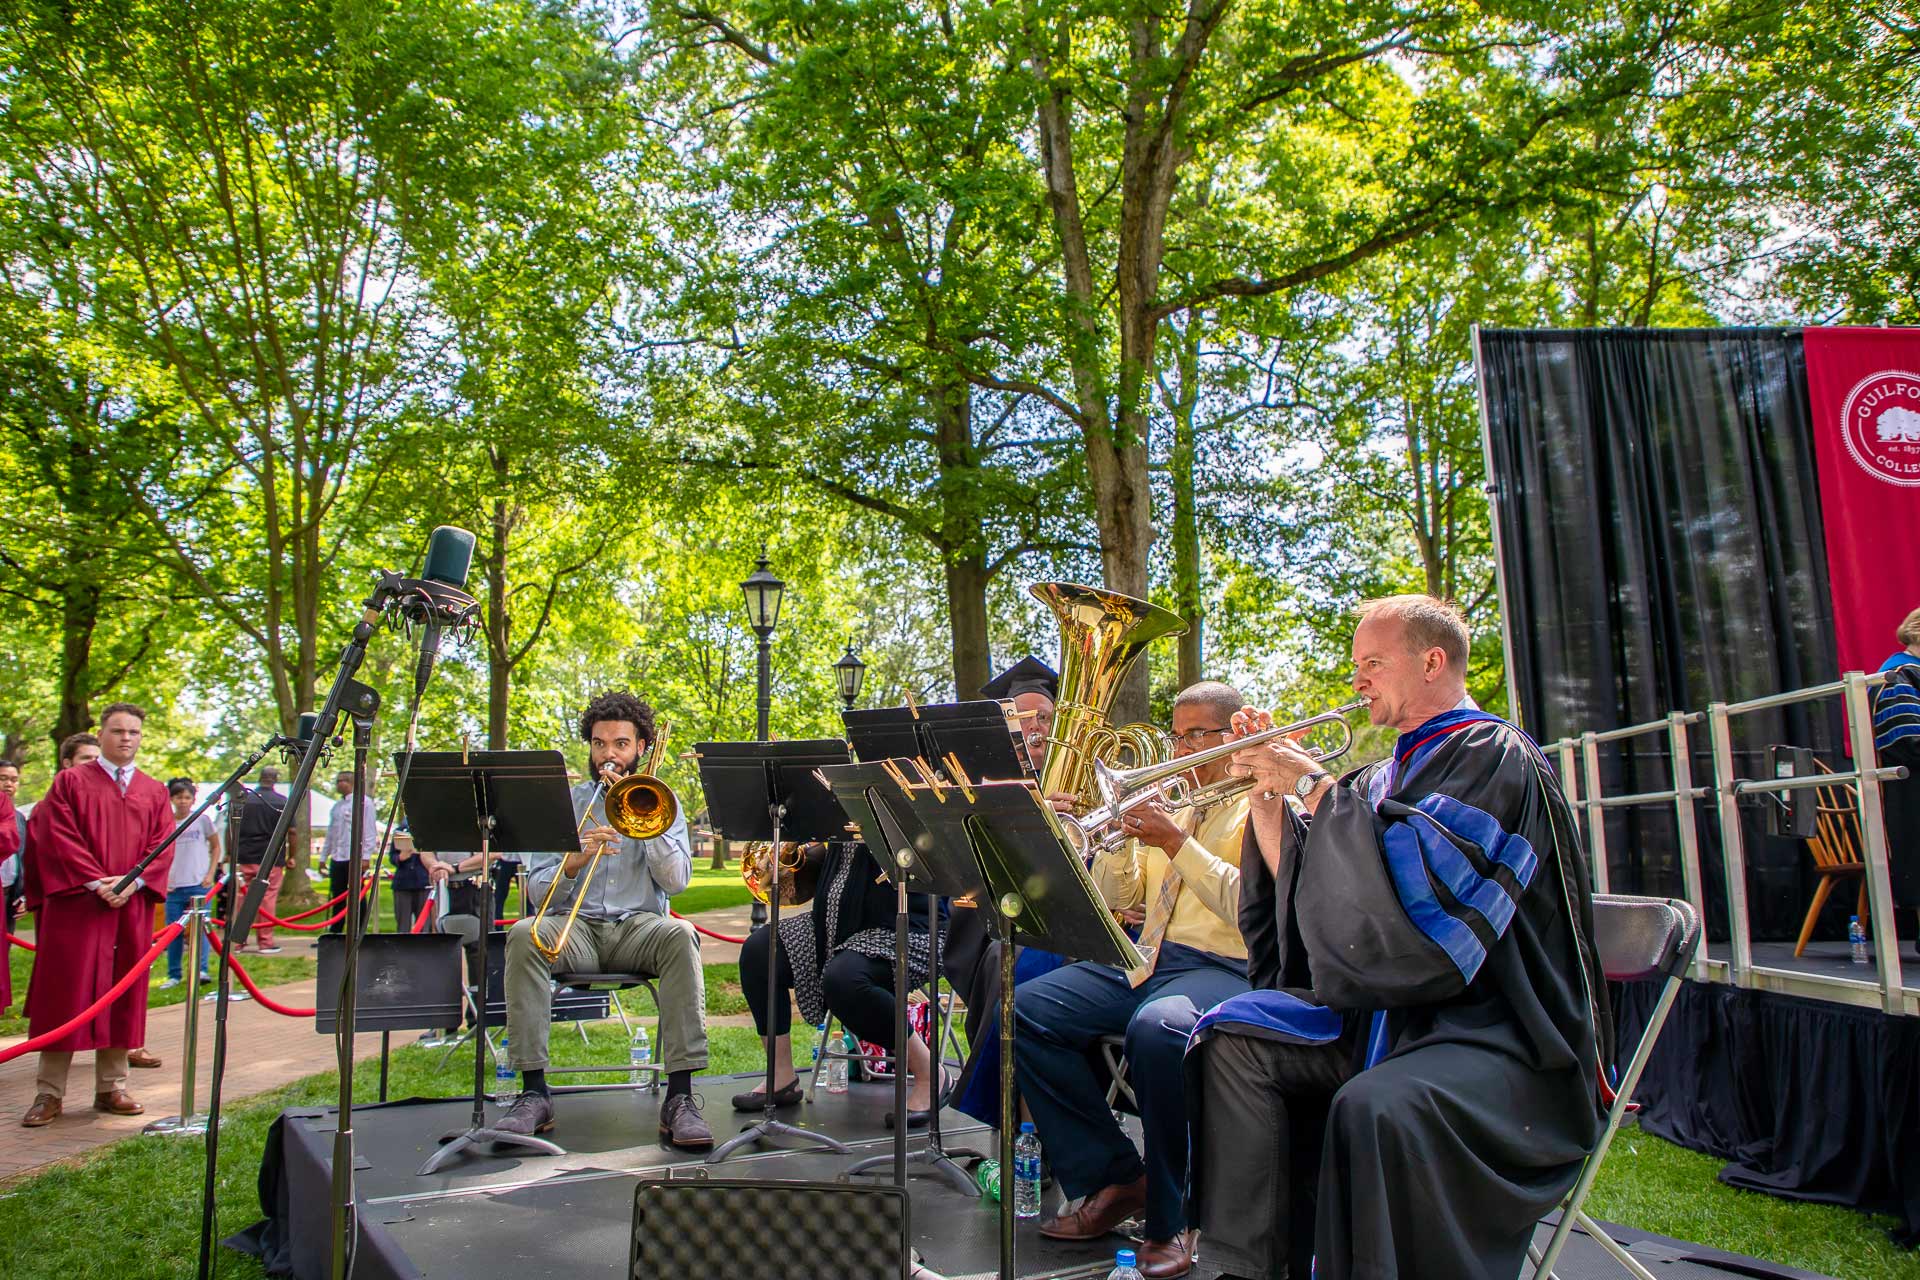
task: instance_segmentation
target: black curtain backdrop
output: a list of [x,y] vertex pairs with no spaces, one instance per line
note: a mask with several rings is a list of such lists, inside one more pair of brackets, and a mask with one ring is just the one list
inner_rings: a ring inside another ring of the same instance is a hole
[[[1645,1131],[1730,1162],[1718,1176],[1729,1185],[1894,1215],[1902,1224],[1893,1236],[1909,1248],[1920,1238],[1920,1019],[1768,992],[1687,981],[1677,998],[1635,1097],[1642,1105],[1638,1123]],[[1635,1045],[1656,1001],[1660,983],[1616,984],[1613,1001],[1622,1046]]]
[[[1831,609],[1800,332],[1782,329],[1640,331],[1481,330],[1479,367],[1504,565],[1504,596],[1512,642],[1508,655],[1522,725],[1542,743],[1587,730],[1604,730],[1828,681],[1836,675]],[[1795,938],[1815,882],[1802,843],[1765,837],[1757,805],[1745,824],[1750,920],[1756,939]],[[1615,892],[1682,895],[1676,824],[1670,808],[1606,812],[1609,874]],[[1739,717],[1733,723],[1736,773],[1764,777],[1766,747],[1774,742],[1810,746],[1831,763],[1843,739],[1837,701]],[[1608,794],[1665,790],[1671,785],[1665,733],[1602,747],[1602,779]],[[1712,805],[1702,802],[1700,828],[1710,936],[1726,936],[1725,885]],[[1695,785],[1712,782],[1706,724],[1690,731]],[[1822,933],[1843,937],[1848,906],[1835,901]]]

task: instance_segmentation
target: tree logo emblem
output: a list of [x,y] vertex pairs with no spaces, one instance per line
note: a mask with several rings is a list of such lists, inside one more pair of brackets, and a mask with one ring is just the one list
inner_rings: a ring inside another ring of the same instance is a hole
[[1906,487],[1920,487],[1920,373],[1892,369],[1873,374],[1857,382],[1843,402],[1840,427],[1850,456],[1859,466],[1880,480]]

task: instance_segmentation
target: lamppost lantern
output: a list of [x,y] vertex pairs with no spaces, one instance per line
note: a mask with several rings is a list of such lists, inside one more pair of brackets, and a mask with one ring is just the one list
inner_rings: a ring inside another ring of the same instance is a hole
[[777,624],[785,583],[772,573],[763,547],[755,569],[741,585],[746,602],[750,628],[763,639],[771,633]]
[[855,652],[850,636],[844,655],[833,665],[840,696],[844,701],[848,710],[852,710],[859,696],[865,676],[866,665]]

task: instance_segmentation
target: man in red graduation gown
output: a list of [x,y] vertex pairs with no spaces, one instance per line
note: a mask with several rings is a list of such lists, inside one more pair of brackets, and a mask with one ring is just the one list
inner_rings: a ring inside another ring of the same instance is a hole
[[[167,837],[173,824],[165,785],[135,767],[145,712],[132,704],[114,703],[103,711],[98,760],[60,772],[29,818],[29,839],[34,854],[27,868],[27,905],[37,913],[37,954],[26,1003],[31,1036],[54,1030],[85,1010],[144,957],[151,944],[154,906],[164,900],[172,853],[163,853],[125,894],[114,894],[113,885],[147,852]],[[144,1109],[126,1091],[129,1050],[144,1043],[148,985],[138,981],[118,1000],[41,1053],[36,1098],[22,1120],[26,1128],[47,1125],[61,1113],[72,1053],[95,1050],[95,1109],[113,1114],[136,1115]]]

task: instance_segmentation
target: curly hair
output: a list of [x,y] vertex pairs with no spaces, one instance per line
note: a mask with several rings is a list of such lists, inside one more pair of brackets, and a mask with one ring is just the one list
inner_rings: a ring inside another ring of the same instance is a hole
[[578,734],[583,742],[590,742],[593,726],[604,721],[624,721],[632,723],[644,744],[650,746],[655,739],[655,715],[651,706],[627,690],[608,690],[600,693],[590,700],[580,717]]

